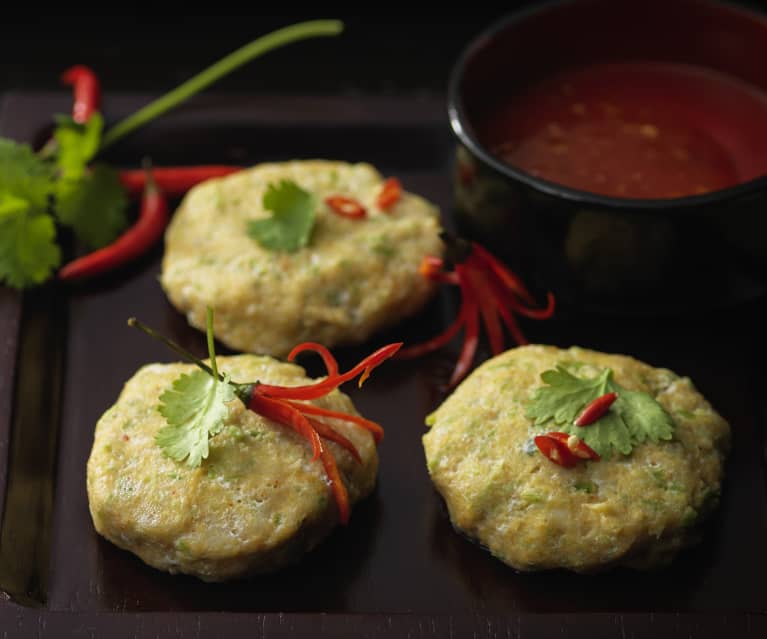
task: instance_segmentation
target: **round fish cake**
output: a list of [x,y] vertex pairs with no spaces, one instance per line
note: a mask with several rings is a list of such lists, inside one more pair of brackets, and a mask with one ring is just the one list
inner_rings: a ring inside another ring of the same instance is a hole
[[[127,382],[116,404],[106,411],[96,426],[94,445],[87,466],[87,487],[91,514],[96,530],[113,543],[138,555],[147,564],[172,573],[187,573],[211,582],[275,570],[295,561],[325,537],[338,522],[338,514],[321,462],[312,460],[311,446],[295,432],[246,409],[238,399],[231,403],[228,422],[223,431],[210,440],[209,456],[197,469],[165,457],[154,438],[166,422],[157,409],[160,396],[180,374],[194,369],[188,364],[154,364],[143,367]],[[368,495],[374,488],[379,460],[371,433],[354,424],[335,420],[333,426],[354,444],[361,457],[361,464],[334,442],[325,442],[333,451],[352,504]],[[250,380],[292,386],[310,382],[301,367],[264,357],[243,355],[217,358],[221,370],[230,374],[233,380]],[[338,390],[312,403],[334,410],[357,414],[350,399]]]
[[[536,345],[512,349],[482,364],[426,421],[432,426],[423,439],[429,474],[445,500],[454,526],[486,547],[497,558],[521,571],[562,568],[586,572],[617,564],[646,568],[667,563],[681,547],[697,538],[695,525],[717,504],[730,427],[696,390],[690,380],[622,355],[611,355],[578,348],[566,350]],[[541,373],[560,364],[577,369],[579,378],[595,377],[606,368],[612,369],[614,381],[626,390],[648,392],[668,413],[675,424],[672,441],[638,443],[628,456],[616,452],[600,461],[582,461],[572,468],[561,467],[540,454],[532,438],[558,429],[552,424],[535,426],[525,412],[533,390],[542,386]]]
[[[370,165],[316,160],[259,165],[235,174],[198,185],[185,196],[167,231],[161,283],[173,305],[186,315],[190,324],[204,331],[207,306],[215,309],[214,334],[233,349],[284,357],[296,344],[307,340],[329,345],[364,341],[376,331],[420,310],[435,288],[418,270],[424,255],[442,255],[438,209],[423,198],[406,192],[386,212],[375,204],[383,184],[383,177]],[[272,217],[261,201],[269,185],[276,185],[282,180],[289,180],[316,197],[316,221],[308,245],[294,252],[267,250],[247,234],[248,221]],[[354,198],[366,208],[368,214],[362,219],[349,219],[332,212],[324,199],[336,195]]]

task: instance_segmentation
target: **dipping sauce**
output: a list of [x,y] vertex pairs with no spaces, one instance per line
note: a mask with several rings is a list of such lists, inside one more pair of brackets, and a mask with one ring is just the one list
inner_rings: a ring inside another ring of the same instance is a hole
[[683,197],[717,190],[767,174],[767,94],[735,78],[713,70],[682,64],[640,62],[601,64],[569,70],[546,79],[526,91],[509,97],[489,111],[477,130],[482,143],[505,162],[532,175],[573,188],[615,197],[647,199]]

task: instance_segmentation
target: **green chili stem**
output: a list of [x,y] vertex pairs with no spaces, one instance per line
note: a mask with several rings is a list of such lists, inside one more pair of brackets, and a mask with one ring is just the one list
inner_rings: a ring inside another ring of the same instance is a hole
[[156,332],[156,331],[135,318],[131,318],[127,321],[129,326],[139,329],[148,335],[160,341],[188,361],[196,365],[208,374],[222,379],[212,368],[175,342],[164,336]]
[[214,347],[213,328],[213,310],[211,307],[207,307],[206,316],[206,331],[208,351],[214,378],[218,378],[219,374],[216,361],[216,356]]
[[102,140],[101,149],[105,149],[133,131],[168,111],[246,63],[270,51],[291,43],[310,38],[335,36],[343,31],[343,23],[336,20],[318,20],[299,23],[278,30],[261,37],[238,49],[177,87],[116,124],[106,132]]

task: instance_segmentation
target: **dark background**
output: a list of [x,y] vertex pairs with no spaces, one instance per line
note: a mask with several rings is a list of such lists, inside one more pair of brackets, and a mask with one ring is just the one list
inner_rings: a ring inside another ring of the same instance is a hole
[[445,91],[449,70],[465,44],[498,17],[500,13],[478,12],[439,19],[416,16],[408,22],[396,20],[397,9],[378,4],[381,16],[345,16],[329,11],[324,15],[262,16],[153,16],[138,17],[114,16],[57,16],[4,18],[0,43],[0,92],[11,90],[58,90],[58,76],[65,67],[77,63],[91,65],[101,77],[104,91],[164,92],[238,47],[271,30],[305,19],[340,18],[347,24],[341,37],[299,43],[277,51],[241,69],[215,87],[216,91],[258,93],[347,93],[357,91],[376,94]]

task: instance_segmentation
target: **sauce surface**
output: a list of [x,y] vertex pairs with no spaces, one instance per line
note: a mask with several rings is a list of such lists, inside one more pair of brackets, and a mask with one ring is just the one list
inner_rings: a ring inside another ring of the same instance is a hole
[[735,78],[707,69],[680,64],[639,62],[595,65],[566,71],[551,77],[495,106],[478,127],[480,141],[503,161],[534,176],[581,190],[610,196],[643,199],[683,197],[721,189],[767,173],[767,161],[760,149],[767,148],[767,95]]

